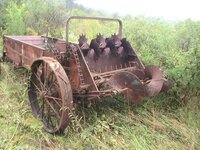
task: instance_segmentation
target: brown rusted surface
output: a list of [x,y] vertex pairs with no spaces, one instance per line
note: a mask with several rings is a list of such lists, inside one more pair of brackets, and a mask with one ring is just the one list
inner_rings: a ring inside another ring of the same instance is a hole
[[108,47],[102,48],[96,47],[96,50],[92,49],[95,47],[92,47],[88,52],[88,53],[85,57],[87,63],[91,71],[92,72],[96,73],[100,73],[109,71],[116,70],[129,67],[136,67],[141,68],[139,65],[137,57],[133,54],[133,50],[129,55],[126,55],[126,49],[123,48],[122,52],[120,53],[124,53],[122,55],[118,53],[121,50],[117,47],[114,48],[116,49],[111,49]]
[[[4,48],[6,52],[7,57],[11,60],[16,64],[22,66],[26,68],[30,68],[31,65],[34,60],[42,56],[43,56],[43,49],[42,47],[38,47],[36,43],[41,43],[41,38],[38,37],[40,36],[4,36]],[[34,43],[35,45],[31,44]]]
[[144,81],[146,78],[145,73],[143,69],[139,69],[135,68],[135,69],[129,71],[138,77],[141,81]]
[[146,87],[147,95],[150,96],[155,96],[159,94],[163,86],[164,81],[164,77],[162,72],[157,66],[151,65],[149,67],[148,65],[145,69],[145,74],[147,78],[148,76],[149,81],[148,79],[146,86],[144,87]]
[[164,80],[164,82],[162,88],[160,92],[165,92],[172,88],[172,87],[173,84],[171,80]]
[[45,130],[51,133],[55,133],[64,131],[64,130],[69,123],[69,113],[71,112],[73,103],[72,92],[71,88],[70,83],[66,74],[59,62],[52,58],[47,57],[43,57],[34,61],[32,66],[31,67],[32,75],[31,75],[29,91],[28,90],[29,99],[31,106],[33,114],[43,122]]
[[137,76],[129,72],[127,72],[123,71],[115,74],[109,79],[108,84],[114,89],[118,91],[124,91],[122,92],[130,102],[134,104],[138,104],[142,102],[145,95],[145,89],[141,82]]
[[81,53],[81,49],[77,46],[76,45],[77,49],[77,52],[79,60],[80,65],[79,68],[79,74],[82,84],[81,84],[82,86],[87,85],[88,87],[88,89],[86,90],[97,91],[98,91],[97,85],[95,83],[91,73],[92,73],[84,57],[82,51]]

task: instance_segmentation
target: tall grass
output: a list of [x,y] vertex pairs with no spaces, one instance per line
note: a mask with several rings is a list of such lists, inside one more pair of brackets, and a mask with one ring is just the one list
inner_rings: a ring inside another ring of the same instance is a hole
[[[163,94],[156,98],[146,99],[144,103],[138,106],[132,106],[125,102],[124,97],[109,98],[99,101],[90,107],[82,106],[83,105],[78,106],[75,113],[72,118],[72,125],[66,129],[65,134],[60,136],[51,135],[42,130],[42,124],[32,116],[31,110],[28,102],[27,93],[27,81],[28,77],[26,71],[19,69],[14,69],[12,64],[3,64],[2,69],[2,73],[0,76],[0,95],[1,99],[0,112],[0,149],[134,149],[138,150],[145,149],[200,149],[200,118],[199,97],[194,97],[189,102],[187,106],[181,106],[171,100],[167,95]],[[171,107],[172,105],[176,105],[176,107]]]

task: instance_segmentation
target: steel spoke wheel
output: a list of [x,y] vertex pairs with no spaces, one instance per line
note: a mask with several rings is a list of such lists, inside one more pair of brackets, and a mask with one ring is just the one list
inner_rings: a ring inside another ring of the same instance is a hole
[[31,75],[28,96],[29,94],[29,99],[33,114],[36,117],[42,121],[45,130],[50,133],[58,133],[63,132],[69,123],[70,122],[69,115],[72,109],[73,105],[73,100],[71,86],[67,76],[63,68],[58,61],[52,58],[47,57],[43,57],[33,62],[33,63],[31,67]]

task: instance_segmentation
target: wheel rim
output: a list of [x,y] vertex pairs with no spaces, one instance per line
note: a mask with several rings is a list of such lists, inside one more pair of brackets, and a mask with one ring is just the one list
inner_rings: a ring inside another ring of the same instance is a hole
[[29,100],[31,105],[32,111],[35,116],[42,121],[45,130],[50,133],[54,133],[63,132],[69,122],[69,114],[72,109],[73,100],[71,87],[67,76],[62,66],[55,59],[46,57],[44,57],[35,61],[31,67],[32,74],[31,74],[29,90],[28,94],[29,96]]

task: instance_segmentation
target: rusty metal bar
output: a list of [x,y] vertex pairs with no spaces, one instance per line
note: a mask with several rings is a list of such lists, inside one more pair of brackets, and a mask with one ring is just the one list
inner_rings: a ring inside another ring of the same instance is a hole
[[72,16],[68,18],[66,24],[66,42],[70,42],[67,40],[69,40],[68,38],[69,28],[69,24],[70,20],[74,19],[81,20],[96,20],[103,21],[114,22],[118,22],[119,24],[118,36],[121,38],[122,38],[122,21],[119,19],[106,18],[98,17],[91,17],[77,16]]
[[106,77],[111,76],[113,74],[121,71],[125,71],[132,70],[136,69],[136,67],[129,67],[121,69],[120,69],[107,72],[96,74],[92,77],[94,78],[95,76],[99,76]]
[[[5,35],[4,37],[8,39],[5,40],[10,39],[14,41],[16,42],[14,43],[20,43],[32,46],[33,47],[43,50],[46,50],[44,48],[37,46],[31,43],[30,44],[30,40],[28,43],[28,40],[24,41],[23,39],[19,39],[23,37],[25,40],[27,37],[31,37],[29,36],[9,36]],[[40,36],[35,36],[38,37],[42,37]]]

